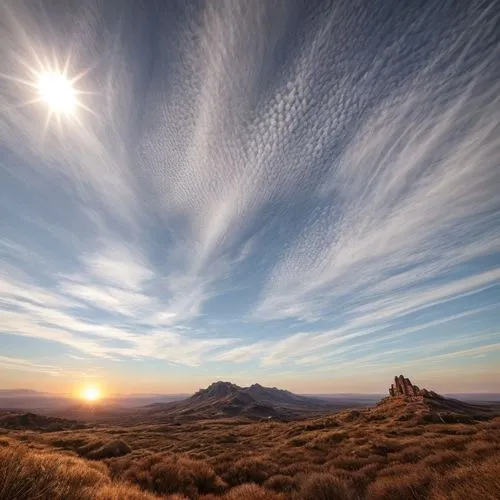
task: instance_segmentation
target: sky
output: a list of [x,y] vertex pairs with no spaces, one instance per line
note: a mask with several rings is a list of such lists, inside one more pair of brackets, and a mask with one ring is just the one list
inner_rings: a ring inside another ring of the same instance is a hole
[[[500,392],[500,1],[308,0],[149,1],[0,0],[0,387],[64,392],[89,380],[112,392],[191,392],[216,380],[277,386],[304,393],[385,392],[393,376],[402,373],[422,387],[444,392]],[[65,73],[78,93],[78,105],[72,113],[51,112],[46,103],[37,101],[36,80],[45,72]]]

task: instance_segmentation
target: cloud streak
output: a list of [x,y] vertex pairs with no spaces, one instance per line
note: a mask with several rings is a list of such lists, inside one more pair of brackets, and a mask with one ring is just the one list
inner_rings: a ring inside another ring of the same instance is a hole
[[56,366],[45,364],[33,363],[32,361],[20,358],[16,358],[3,356],[0,356],[0,367],[9,370],[21,371],[37,373],[43,373],[48,374],[54,376],[60,376],[61,372],[60,368]]
[[[316,2],[308,6],[292,1],[237,3],[227,0],[197,8],[178,5],[140,7],[125,1],[120,20],[110,5],[82,6],[63,1],[57,13],[49,2],[40,2],[40,11],[19,2],[0,1],[1,31],[0,152],[0,208],[5,216],[0,223],[0,335],[22,342],[56,342],[72,356],[85,355],[105,363],[113,359],[146,360],[198,370],[218,363],[253,370],[279,370],[285,363],[297,371],[324,367],[336,359],[345,368],[364,362],[418,355],[407,342],[428,338],[429,345],[461,337],[445,333],[452,325],[470,332],[495,318],[500,280],[500,198],[498,113],[500,108],[500,40],[495,30],[500,15],[494,1],[462,9],[446,4],[438,16],[435,6],[396,5],[391,13],[367,2],[356,13],[348,2]],[[46,66],[54,67],[56,58],[61,66],[67,57],[69,74],[80,74],[81,101],[93,112],[79,110],[75,117],[48,121],[41,105],[23,105],[34,96],[25,82]],[[494,339],[486,336],[478,341],[495,346]]]

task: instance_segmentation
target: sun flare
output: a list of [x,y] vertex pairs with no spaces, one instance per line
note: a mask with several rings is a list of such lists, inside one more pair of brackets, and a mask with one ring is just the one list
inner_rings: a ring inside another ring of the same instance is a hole
[[101,397],[101,392],[99,388],[95,386],[88,386],[83,389],[82,394],[83,399],[89,402],[94,402],[100,399]]
[[11,75],[0,72],[0,81],[5,80],[10,81],[21,89],[25,87],[29,87],[29,92],[19,91],[19,101],[16,107],[20,109],[29,106],[42,106],[46,111],[46,117],[42,127],[42,136],[44,137],[51,126],[54,118],[58,127],[57,132],[62,132],[63,123],[72,123],[82,127],[85,125],[83,110],[97,117],[99,116],[86,102],[85,96],[90,96],[99,94],[90,90],[85,90],[80,87],[80,82],[89,72],[91,68],[85,68],[76,74],[70,64],[71,54],[66,57],[64,64],[61,64],[59,60],[55,59],[51,61],[42,54],[34,55],[33,61],[21,60],[20,65],[26,69],[25,74]]
[[71,81],[67,79],[65,75],[60,73],[52,73],[43,73],[39,76],[38,87],[38,92],[41,100],[45,102],[53,112],[66,113],[72,112],[77,104],[76,93]]

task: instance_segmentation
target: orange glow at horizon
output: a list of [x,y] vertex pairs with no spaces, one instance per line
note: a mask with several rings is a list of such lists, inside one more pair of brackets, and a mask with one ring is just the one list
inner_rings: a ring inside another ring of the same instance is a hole
[[85,401],[90,402],[95,402],[101,399],[102,398],[102,394],[100,388],[94,385],[90,385],[85,387],[84,387],[82,391],[81,392],[81,396]]

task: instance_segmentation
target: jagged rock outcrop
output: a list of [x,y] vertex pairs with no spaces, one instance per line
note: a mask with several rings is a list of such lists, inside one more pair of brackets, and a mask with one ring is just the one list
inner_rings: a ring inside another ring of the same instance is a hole
[[441,396],[433,391],[430,391],[426,389],[421,389],[417,386],[412,384],[410,380],[401,375],[395,377],[394,382],[389,389],[389,393],[391,397],[402,396],[420,396],[430,398],[441,398]]
[[200,389],[196,394],[192,396],[192,399],[201,400],[223,398],[235,395],[242,388],[235,384],[228,382],[219,381],[214,383],[213,383],[205,389]]

